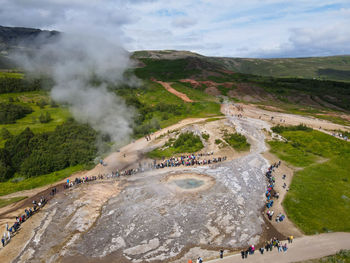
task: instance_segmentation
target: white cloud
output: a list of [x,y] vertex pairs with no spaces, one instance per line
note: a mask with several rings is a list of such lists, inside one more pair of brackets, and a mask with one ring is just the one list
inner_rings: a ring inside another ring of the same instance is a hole
[[297,56],[329,55],[346,53],[350,55],[349,34],[347,28],[350,24],[350,4],[348,0],[297,0],[293,1],[279,0],[250,0],[246,1],[230,0],[217,1],[213,0],[172,0],[168,1],[156,0],[101,0],[0,0],[0,24],[16,26],[36,27],[63,30],[70,30],[68,20],[80,21],[79,30],[89,30],[84,25],[93,23],[97,25],[99,33],[111,35],[123,40],[126,48],[130,50],[149,49],[172,49],[185,48],[205,55],[250,57],[255,56],[261,57],[278,56],[286,57]]

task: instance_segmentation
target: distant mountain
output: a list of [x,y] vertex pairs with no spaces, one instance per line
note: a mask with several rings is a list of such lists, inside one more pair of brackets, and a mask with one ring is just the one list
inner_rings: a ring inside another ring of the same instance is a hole
[[5,55],[9,50],[14,49],[24,49],[36,47],[49,41],[53,41],[55,37],[59,36],[59,31],[50,31],[30,28],[16,27],[8,27],[0,26],[0,52]]
[[310,78],[344,81],[350,81],[350,55],[339,56],[319,57],[295,58],[258,59],[252,58],[240,58],[218,57],[207,57],[187,51],[177,51],[167,50],[165,51],[137,51],[133,53],[133,58],[163,59],[161,60],[174,59],[182,59],[188,57],[201,59],[201,60],[215,64],[221,68],[235,72],[265,76],[282,77],[289,77]]

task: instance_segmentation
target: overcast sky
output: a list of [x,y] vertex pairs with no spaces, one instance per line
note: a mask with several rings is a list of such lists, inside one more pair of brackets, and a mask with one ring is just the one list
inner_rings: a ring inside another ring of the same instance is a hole
[[251,57],[293,57],[350,54],[350,0],[292,0],[288,1],[276,0],[178,0],[174,1],[156,0],[0,0],[0,25],[31,27],[46,29],[54,29],[67,32],[85,32],[93,34],[102,34],[111,40],[120,42],[129,51],[139,50],[162,49],[189,50],[208,56]]

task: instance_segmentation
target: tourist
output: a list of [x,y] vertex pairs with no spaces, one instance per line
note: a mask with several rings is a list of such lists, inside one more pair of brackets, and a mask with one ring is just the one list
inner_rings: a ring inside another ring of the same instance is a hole
[[7,237],[8,243],[11,239],[11,235],[10,231],[7,231]]
[[220,253],[220,258],[222,259],[223,258],[223,254],[224,252],[221,248]]
[[293,237],[294,238],[291,234],[290,239],[290,243],[294,242],[293,241]]
[[283,246],[283,251],[286,252],[288,248],[287,249],[287,244],[286,242]]
[[261,247],[259,250],[262,255],[263,255],[264,251],[264,247]]
[[241,254],[242,259],[246,258],[245,257],[245,251],[243,250],[242,249]]
[[278,252],[282,252],[283,248],[282,249],[282,245],[279,241],[278,246]]
[[2,236],[1,241],[4,248],[5,245],[5,238],[3,237]]

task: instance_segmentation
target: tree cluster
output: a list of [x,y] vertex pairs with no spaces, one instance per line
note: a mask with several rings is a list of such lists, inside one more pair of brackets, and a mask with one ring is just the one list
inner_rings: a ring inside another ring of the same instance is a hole
[[8,124],[15,123],[16,120],[25,117],[25,116],[33,111],[31,107],[17,104],[7,103],[0,103],[0,124]]
[[7,93],[25,92],[30,91],[40,90],[46,81],[42,79],[35,79],[19,78],[5,77],[1,77],[0,80],[0,94]]
[[10,178],[16,173],[20,174],[26,177],[36,176],[49,173],[63,169],[67,167],[79,164],[85,164],[91,162],[95,156],[97,149],[95,144],[97,133],[87,125],[82,125],[71,121],[56,127],[55,131],[38,134],[35,134],[28,128],[18,135],[12,136],[7,140],[3,149],[0,149],[0,182]]

